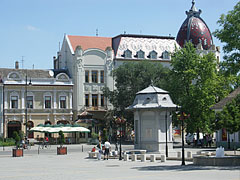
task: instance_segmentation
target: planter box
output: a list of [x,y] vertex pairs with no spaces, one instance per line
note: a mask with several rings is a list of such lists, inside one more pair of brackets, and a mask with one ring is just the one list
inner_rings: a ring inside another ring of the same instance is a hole
[[13,152],[12,156],[15,157],[22,157],[23,155],[23,149],[13,149],[12,154]]
[[57,155],[66,155],[67,153],[67,147],[57,147]]

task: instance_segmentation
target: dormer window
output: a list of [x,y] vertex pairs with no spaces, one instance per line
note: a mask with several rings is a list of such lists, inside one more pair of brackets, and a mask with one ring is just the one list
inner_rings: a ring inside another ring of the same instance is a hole
[[141,50],[137,52],[137,58],[140,59],[144,59],[144,57],[145,53]]
[[128,48],[124,53],[124,57],[127,58],[132,58],[132,53]]
[[163,59],[169,59],[169,52],[168,51],[164,51],[163,54]]
[[157,52],[155,51],[151,51],[149,55],[150,59],[157,59]]

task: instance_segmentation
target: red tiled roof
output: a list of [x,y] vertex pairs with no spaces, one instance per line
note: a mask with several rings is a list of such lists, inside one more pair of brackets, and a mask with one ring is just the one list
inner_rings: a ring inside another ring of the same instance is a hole
[[105,51],[107,47],[112,47],[112,38],[108,37],[103,37],[85,36],[76,36],[68,35],[68,37],[70,41],[72,47],[74,51],[78,45],[84,50],[91,48],[97,48],[102,50]]

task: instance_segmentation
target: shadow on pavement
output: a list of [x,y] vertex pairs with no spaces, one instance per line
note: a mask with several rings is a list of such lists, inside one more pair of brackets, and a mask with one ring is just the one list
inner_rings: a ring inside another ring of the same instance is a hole
[[187,165],[183,166],[179,165],[174,165],[170,166],[169,165],[165,166],[154,166],[136,167],[135,167],[131,169],[136,169],[140,171],[172,171],[187,171],[204,170],[228,170],[235,171],[235,170],[239,171],[240,167],[240,166],[234,166],[236,167],[228,166],[217,166],[219,167],[213,166],[203,166]]

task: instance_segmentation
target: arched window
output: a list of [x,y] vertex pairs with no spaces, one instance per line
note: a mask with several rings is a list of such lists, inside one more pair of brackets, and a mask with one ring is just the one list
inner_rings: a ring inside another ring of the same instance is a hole
[[140,49],[137,53],[137,58],[142,59],[144,59],[145,53],[141,50]]
[[157,52],[155,51],[151,51],[149,55],[150,59],[157,59]]
[[124,53],[124,57],[127,58],[132,58],[132,53],[128,48]]

